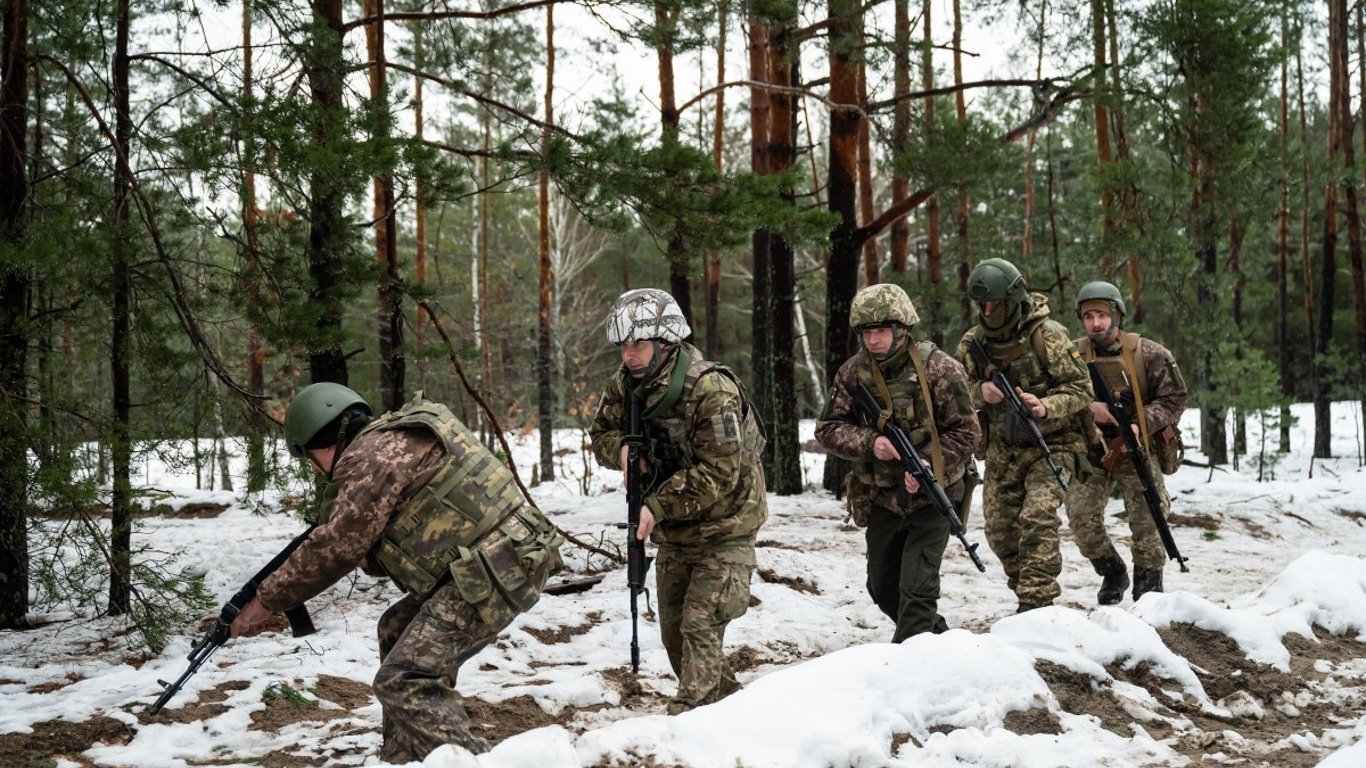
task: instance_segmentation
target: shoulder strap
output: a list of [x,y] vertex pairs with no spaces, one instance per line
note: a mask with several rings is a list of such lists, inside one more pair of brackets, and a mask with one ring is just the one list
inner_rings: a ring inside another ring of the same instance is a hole
[[654,419],[669,411],[683,393],[685,382],[688,376],[688,371],[692,364],[692,358],[685,347],[679,346],[674,364],[674,368],[671,373],[668,386],[664,396],[642,414],[642,420],[647,421]]
[[1133,384],[1131,388],[1134,398],[1135,408],[1139,429],[1139,437],[1145,449],[1151,452],[1148,426],[1144,409],[1144,395],[1146,391],[1146,370],[1138,353],[1141,343],[1141,335],[1121,331],[1121,354],[1124,366],[1132,378]]
[[1047,321],[1046,316],[1036,319],[1028,332],[1035,356],[1047,380],[1050,389],[1054,386],[1055,380],[1048,366],[1048,359],[1047,350],[1043,338],[1042,330]]
[[935,348],[932,342],[925,341],[911,345],[909,352],[918,376],[922,397],[927,413],[927,421],[931,444],[931,460],[932,468],[941,485],[946,485],[944,461],[935,417],[934,402],[931,398],[924,360],[922,357],[927,358],[932,354]]

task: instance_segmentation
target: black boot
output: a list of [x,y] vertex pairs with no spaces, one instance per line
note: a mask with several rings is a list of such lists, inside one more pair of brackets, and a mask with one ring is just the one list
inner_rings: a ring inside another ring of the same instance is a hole
[[1096,573],[1104,578],[1097,596],[1099,605],[1114,605],[1119,603],[1123,598],[1125,590],[1129,587],[1130,583],[1126,565],[1116,551],[1112,550],[1105,555],[1091,561]]
[[1134,572],[1133,597],[1135,601],[1148,592],[1163,592],[1163,569],[1150,569],[1135,567]]

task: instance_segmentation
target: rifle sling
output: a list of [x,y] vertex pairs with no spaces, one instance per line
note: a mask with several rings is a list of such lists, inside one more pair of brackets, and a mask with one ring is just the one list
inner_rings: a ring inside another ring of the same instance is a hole
[[[926,420],[931,443],[931,461],[932,469],[941,486],[947,486],[943,456],[933,412],[933,401],[930,396],[924,364],[919,352],[918,344],[908,339],[910,347],[908,351],[918,376],[922,397],[926,411]],[[878,361],[870,355],[872,379],[878,390],[880,410],[876,425],[877,431],[882,432],[887,422],[892,416],[891,404],[893,400],[880,369]]]

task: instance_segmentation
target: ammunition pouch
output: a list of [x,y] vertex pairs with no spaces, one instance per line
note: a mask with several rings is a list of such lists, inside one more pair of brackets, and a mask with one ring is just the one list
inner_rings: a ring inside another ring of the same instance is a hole
[[1179,429],[1174,425],[1169,425],[1152,436],[1152,448],[1154,460],[1162,474],[1168,475],[1173,474],[1180,468],[1184,455],[1184,446]]
[[846,505],[849,517],[855,525],[861,529],[868,526],[874,494],[874,489],[857,478],[856,473],[852,471],[846,474],[845,483]]

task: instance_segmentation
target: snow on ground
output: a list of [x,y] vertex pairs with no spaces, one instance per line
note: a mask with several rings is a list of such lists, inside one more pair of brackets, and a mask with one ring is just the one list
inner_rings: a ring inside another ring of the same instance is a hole
[[[862,533],[845,523],[841,504],[822,491],[770,498],[770,520],[760,533],[751,609],[728,630],[727,648],[746,688],[726,700],[677,717],[662,714],[675,685],[651,612],[641,617],[641,673],[628,669],[629,618],[624,568],[613,568],[590,590],[545,598],[462,670],[458,684],[483,735],[501,743],[476,760],[442,748],[422,765],[497,768],[654,764],[688,766],[1115,766],[1216,764],[1356,766],[1366,764],[1366,658],[1365,472],[1358,467],[1355,404],[1337,404],[1336,459],[1309,461],[1310,411],[1298,406],[1291,451],[1259,483],[1256,456],[1238,471],[1187,466],[1169,479],[1175,538],[1191,570],[1166,569],[1167,593],[1097,609],[1098,578],[1064,533],[1063,595],[1057,606],[1021,615],[981,532],[980,498],[967,527],[989,569],[979,575],[953,539],[945,558],[941,611],[955,630],[891,645],[891,625],[865,595]],[[398,595],[391,585],[357,574],[310,604],[318,633],[298,640],[282,632],[241,639],[222,647],[157,718],[144,711],[159,692],[156,680],[179,677],[199,629],[186,626],[156,657],[147,659],[117,620],[82,618],[68,608],[37,616],[38,630],[0,633],[0,764],[137,766],[377,764],[379,709],[365,688],[376,669],[374,620]],[[147,486],[173,491],[172,508],[199,501],[229,505],[217,518],[142,518],[133,545],[185,551],[221,602],[302,528],[296,517],[280,512],[282,492],[257,497],[193,490],[194,479],[149,463],[140,473]],[[532,489],[537,501],[566,532],[611,548],[621,546],[624,505],[617,474],[583,465],[580,432],[565,430],[557,479]],[[567,579],[599,572],[604,558],[569,548]],[[1127,562],[1127,531],[1115,500],[1107,523]],[[538,450],[534,432],[514,445],[524,476]],[[819,484],[822,456],[804,457],[809,489]],[[274,695],[284,686],[302,695],[293,710]],[[1197,413],[1183,422],[1188,444],[1196,444]]]

